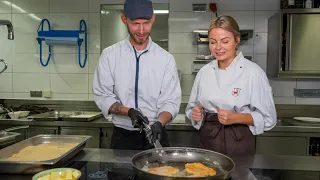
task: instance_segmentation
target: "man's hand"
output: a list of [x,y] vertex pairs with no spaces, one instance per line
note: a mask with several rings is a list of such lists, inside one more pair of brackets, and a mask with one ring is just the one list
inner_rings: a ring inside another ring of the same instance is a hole
[[163,128],[161,123],[158,121],[156,122],[151,126],[152,134],[152,141],[154,142],[158,139],[160,141],[162,137],[162,128]]
[[130,108],[128,112],[128,115],[131,119],[133,127],[137,128],[141,128],[143,122],[147,124],[149,124],[149,122],[147,118],[148,117],[143,116],[141,112],[133,108]]
[[109,114],[115,114],[125,116],[129,115],[128,114],[128,112],[129,108],[125,106],[124,106],[118,102],[116,102],[112,104],[109,109]]

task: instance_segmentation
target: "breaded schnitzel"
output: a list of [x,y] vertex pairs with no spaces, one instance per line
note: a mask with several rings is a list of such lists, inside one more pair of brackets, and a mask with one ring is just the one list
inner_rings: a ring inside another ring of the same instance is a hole
[[179,172],[179,169],[175,168],[171,166],[159,166],[161,167],[156,167],[149,170],[148,171],[148,172],[159,175],[167,176],[171,176]]
[[185,168],[187,172],[187,173],[192,174],[198,176],[204,177],[209,176],[214,176],[216,175],[216,171],[213,169],[208,167],[201,163],[187,163],[186,165],[185,163]]

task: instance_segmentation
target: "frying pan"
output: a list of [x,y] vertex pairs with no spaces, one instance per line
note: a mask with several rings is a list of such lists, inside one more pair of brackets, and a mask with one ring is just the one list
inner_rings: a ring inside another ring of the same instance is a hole
[[[202,180],[225,179],[229,179],[230,175],[234,168],[235,164],[233,160],[227,156],[213,151],[195,148],[179,147],[165,147],[161,148],[150,149],[140,152],[136,154],[132,157],[132,164],[134,171],[139,179],[146,180],[180,180],[184,179],[189,180]],[[187,163],[193,163],[198,162],[203,164],[216,170],[216,176],[200,177],[193,177],[187,174],[184,169],[184,165]],[[168,165],[179,169],[181,171],[179,173],[173,176],[164,176],[153,174],[148,172],[148,170],[155,167],[163,166]]]

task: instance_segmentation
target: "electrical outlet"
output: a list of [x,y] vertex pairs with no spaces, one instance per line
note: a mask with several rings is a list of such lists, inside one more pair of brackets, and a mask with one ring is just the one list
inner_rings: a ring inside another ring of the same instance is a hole
[[30,97],[36,97],[36,91],[30,91]]
[[46,90],[42,90],[43,96],[43,97],[47,98],[51,98],[51,90],[49,89],[44,89]]
[[30,97],[42,97],[42,91],[30,91]]
[[42,91],[36,91],[36,97],[42,97]]

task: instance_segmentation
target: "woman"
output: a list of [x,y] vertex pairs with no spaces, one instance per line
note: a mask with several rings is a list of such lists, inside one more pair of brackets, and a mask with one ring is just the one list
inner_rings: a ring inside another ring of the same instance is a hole
[[231,16],[220,16],[213,20],[208,31],[209,39],[209,48],[212,54],[216,59],[203,67],[197,74],[186,110],[186,114],[196,129],[200,129],[200,147],[225,154],[251,154],[255,153],[255,140],[254,135],[262,134],[264,131],[272,129],[276,123],[276,112],[272,94],[272,90],[269,84],[265,73],[258,65],[244,58],[243,53],[239,50],[240,36],[240,31],[237,23]]

